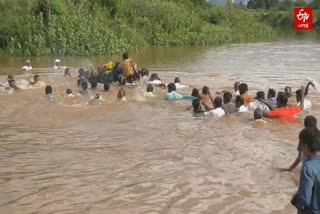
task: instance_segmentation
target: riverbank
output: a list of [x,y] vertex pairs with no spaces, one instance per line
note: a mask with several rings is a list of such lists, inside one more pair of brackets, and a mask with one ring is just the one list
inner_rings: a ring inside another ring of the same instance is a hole
[[8,22],[0,25],[0,48],[2,53],[17,55],[106,55],[119,54],[126,51],[149,46],[217,45],[248,42],[269,41],[276,36],[271,26],[262,22],[260,18],[254,14],[231,5],[224,8],[209,4],[204,1],[197,1],[189,0],[178,2],[151,0],[114,1],[109,0],[99,1],[84,1],[80,2],[53,0],[46,3],[39,1],[22,1],[20,4],[8,1],[0,3],[1,14]]

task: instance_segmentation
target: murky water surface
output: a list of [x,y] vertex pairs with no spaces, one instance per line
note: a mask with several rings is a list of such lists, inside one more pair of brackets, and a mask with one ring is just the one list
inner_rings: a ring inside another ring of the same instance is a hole
[[[255,213],[294,213],[295,209],[290,205],[290,201],[297,188],[296,181],[299,173],[299,169],[292,173],[279,173],[277,167],[288,167],[295,158],[299,132],[302,128],[302,120],[306,114],[312,114],[320,118],[320,95],[311,88],[308,96],[313,102],[312,109],[301,113],[293,124],[271,119],[265,126],[257,126],[252,118],[252,114],[236,114],[217,119],[194,116],[188,107],[192,104],[188,101],[166,102],[162,100],[166,90],[155,88],[159,99],[149,102],[142,102],[137,98],[144,93],[145,86],[112,86],[109,92],[103,92],[101,85],[98,89],[89,91],[90,95],[101,93],[104,101],[87,104],[91,97],[64,98],[64,91],[70,87],[76,94],[80,90],[76,85],[76,72],[79,67],[97,66],[107,61],[106,57],[62,57],[62,64],[72,67],[73,79],[64,79],[62,72],[54,73],[51,68],[54,57],[32,57],[33,73],[40,73],[43,81],[53,86],[54,93],[57,97],[57,103],[49,103],[42,99],[44,88],[24,90],[10,95],[2,93],[0,99],[0,214],[24,214],[39,213],[43,214],[88,213],[206,213],[232,214]],[[295,90],[302,84],[306,83],[307,76],[320,82],[320,44],[306,41],[283,42],[251,44],[214,48],[177,48],[141,50],[138,54],[132,57],[140,67],[148,67],[151,72],[157,72],[165,83],[172,82],[174,77],[179,76],[184,84],[191,85],[189,89],[178,90],[182,95],[191,95],[192,86],[201,89],[203,85],[208,85],[213,93],[224,90],[231,90],[235,81],[247,82],[252,96],[259,90],[264,90],[267,94],[267,88],[274,88],[278,91],[289,85]],[[0,63],[1,82],[5,82],[7,74],[12,73],[18,81],[28,78],[25,74],[18,75],[26,57],[5,57],[1,56]],[[119,102],[116,97],[117,91],[123,87],[127,92],[128,103]]]

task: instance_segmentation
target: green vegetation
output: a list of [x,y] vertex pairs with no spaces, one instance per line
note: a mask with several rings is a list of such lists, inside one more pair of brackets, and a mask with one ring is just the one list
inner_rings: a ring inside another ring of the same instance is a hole
[[[249,0],[247,7],[251,12],[255,13],[258,18],[259,16],[261,21],[271,26],[276,30],[278,35],[281,35],[287,37],[308,36],[319,39],[320,37],[320,0],[315,0],[308,4],[303,0],[295,0],[297,1],[289,0]],[[313,9],[313,30],[294,30],[294,8],[303,8],[305,7]]]
[[229,4],[224,8],[209,4],[204,0],[0,0],[0,19],[7,21],[0,23],[0,48],[1,52],[17,55],[95,55],[116,54],[143,46],[171,46],[194,45],[216,45],[232,43],[261,41],[273,39],[274,30],[267,24],[261,22],[261,17],[255,14]]
[[320,1],[316,0],[313,0],[311,3],[307,4],[305,0],[294,0],[296,1],[290,0],[249,0],[247,7],[249,9],[258,9],[277,10],[285,11],[289,10],[294,7],[305,7],[312,8],[315,10],[320,9]]

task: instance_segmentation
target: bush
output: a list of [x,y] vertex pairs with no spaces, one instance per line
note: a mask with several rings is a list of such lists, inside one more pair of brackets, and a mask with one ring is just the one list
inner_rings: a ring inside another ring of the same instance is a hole
[[[127,50],[149,45],[154,46],[210,45],[216,45],[240,42],[261,41],[271,39],[274,33],[271,27],[261,22],[261,18],[255,14],[239,8],[233,8],[230,4],[227,9],[206,3],[206,1],[190,0],[132,0],[128,1],[122,0],[65,0],[52,0],[50,4],[43,0],[21,0],[13,3],[8,0],[3,0],[6,2],[0,5],[0,12],[10,16],[8,26],[0,24],[0,33],[1,49],[7,53],[19,55],[100,55],[118,54]],[[23,15],[13,8],[25,9]],[[29,5],[22,7],[21,2]],[[8,7],[9,2],[12,6]]]

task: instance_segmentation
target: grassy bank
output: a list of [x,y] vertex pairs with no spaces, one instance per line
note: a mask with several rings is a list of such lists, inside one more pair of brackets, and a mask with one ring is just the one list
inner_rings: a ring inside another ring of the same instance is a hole
[[[315,38],[320,39],[320,0],[315,0],[308,4],[305,0],[281,0],[283,1],[275,0],[250,0],[247,6],[249,10],[257,15],[262,22],[267,24],[277,31],[278,35],[289,37],[293,37],[297,38],[302,37]],[[294,12],[295,8],[313,8],[313,30],[294,30]]]
[[0,4],[0,19],[9,21],[0,23],[0,46],[1,52],[17,55],[97,55],[116,54],[142,46],[171,46],[194,45],[216,45],[243,42],[250,42],[270,40],[274,35],[273,29],[267,24],[262,22],[260,17],[253,13],[229,5],[223,8],[198,0],[81,0],[2,0]]

